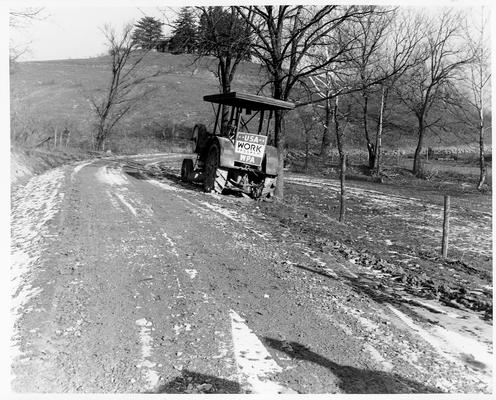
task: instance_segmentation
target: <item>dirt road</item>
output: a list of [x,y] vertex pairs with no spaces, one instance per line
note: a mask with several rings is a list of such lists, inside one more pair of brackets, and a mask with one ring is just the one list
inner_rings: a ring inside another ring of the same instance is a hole
[[18,392],[270,393],[400,393],[423,392],[490,393],[492,382],[492,325],[473,312],[451,309],[433,301],[411,298],[408,303],[389,302],[389,297],[372,296],[363,288],[381,273],[368,270],[327,252],[316,252],[282,230],[275,233],[260,215],[254,219],[258,204],[242,198],[205,194],[193,185],[182,184],[170,174],[159,174],[164,164],[177,171],[181,161],[181,155],[153,155],[136,157],[99,159],[55,169],[34,178],[12,193],[12,313],[15,319],[13,338],[12,389]]

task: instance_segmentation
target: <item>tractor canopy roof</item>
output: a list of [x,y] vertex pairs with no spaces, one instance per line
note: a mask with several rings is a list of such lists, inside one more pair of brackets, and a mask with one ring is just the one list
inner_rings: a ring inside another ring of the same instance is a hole
[[255,111],[266,110],[290,110],[295,107],[294,103],[251,94],[234,92],[227,93],[223,93],[203,96],[204,101],[242,108]]

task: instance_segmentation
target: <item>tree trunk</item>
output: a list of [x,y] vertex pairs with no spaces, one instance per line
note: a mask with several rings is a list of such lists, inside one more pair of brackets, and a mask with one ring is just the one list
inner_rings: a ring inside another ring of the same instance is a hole
[[368,167],[371,172],[373,170],[376,163],[376,158],[377,154],[375,145],[373,143],[369,142],[368,144],[367,142],[368,158]]
[[364,101],[362,109],[363,116],[362,114],[363,120],[364,132],[366,140],[368,153],[368,167],[371,172],[374,168],[376,156],[376,147],[372,142],[369,134],[368,127],[368,95],[365,89],[362,95]]
[[374,164],[373,168],[378,176],[380,173],[380,159],[382,144],[383,117],[384,113],[385,105],[386,91],[384,87],[382,89],[381,98],[379,118],[378,122],[376,138],[376,144],[375,148],[376,148]]
[[342,133],[340,130],[338,113],[339,101],[339,95],[335,98],[333,110],[334,127],[336,135],[336,140],[338,151],[341,158],[344,154],[344,148],[342,138]]
[[339,222],[343,222],[344,221],[346,206],[346,189],[345,184],[346,162],[346,154],[341,155],[340,179],[340,209]]
[[481,105],[481,109],[479,111],[479,156],[480,172],[480,176],[478,186],[478,190],[482,189],[485,183],[486,179],[486,165],[484,155],[484,125],[483,110]]
[[308,170],[308,166],[309,150],[309,132],[306,128],[305,131],[305,161],[304,166],[305,174]]
[[414,175],[418,176],[421,174],[422,170],[422,164],[421,155],[425,130],[424,121],[422,117],[419,117],[418,120],[418,141],[416,149],[414,155],[413,169],[412,171]]
[[[221,105],[221,118],[220,131],[222,135],[227,135],[229,116],[229,106],[225,105]],[[229,93],[231,89],[230,84],[227,80],[228,80],[228,76],[223,76],[221,80],[222,86],[222,93]]]
[[95,150],[99,151],[103,151],[104,147],[105,136],[105,131],[103,127],[101,126],[99,126],[97,136],[96,134],[95,141]]
[[322,139],[320,154],[322,158],[329,156],[331,149],[331,136],[330,125],[332,121],[332,111],[331,104],[328,98],[325,103],[325,124]]
[[334,102],[333,113],[334,123],[334,127],[336,134],[336,138],[338,150],[340,158],[340,210],[339,221],[342,222],[344,221],[346,203],[346,189],[345,184],[346,162],[346,154],[344,150],[343,133],[340,128],[338,112],[339,104],[339,96],[337,96]]
[[[284,165],[285,153],[284,155],[285,147],[285,134],[283,131],[283,126],[284,112],[281,110],[274,110],[274,136],[275,146],[278,151],[278,175],[276,188],[274,193],[276,200],[283,200],[284,196]],[[282,81],[276,75],[273,90],[273,99],[284,100],[283,95]]]
[[275,191],[275,195],[276,199],[282,200],[284,197],[284,161],[285,157],[284,153],[285,141],[284,133],[282,132],[283,114],[281,110],[275,110],[274,127],[275,142],[275,146],[278,150],[278,174],[277,183]]

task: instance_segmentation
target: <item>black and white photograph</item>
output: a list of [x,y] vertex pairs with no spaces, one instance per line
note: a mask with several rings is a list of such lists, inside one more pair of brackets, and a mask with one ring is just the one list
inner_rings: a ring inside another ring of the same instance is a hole
[[260,395],[265,398],[305,395],[446,395],[488,399],[493,394],[492,41],[494,18],[490,1],[386,2],[253,2],[114,1],[9,1],[2,5],[2,93],[2,128],[11,186],[5,191],[5,271],[4,280],[5,391],[15,399],[54,394],[135,398],[144,395]]

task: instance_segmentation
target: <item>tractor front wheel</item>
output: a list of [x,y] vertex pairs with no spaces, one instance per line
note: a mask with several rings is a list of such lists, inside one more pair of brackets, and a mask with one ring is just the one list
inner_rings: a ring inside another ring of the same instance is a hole
[[184,182],[191,182],[192,180],[193,175],[194,171],[194,164],[192,159],[183,159],[181,170],[181,180]]

